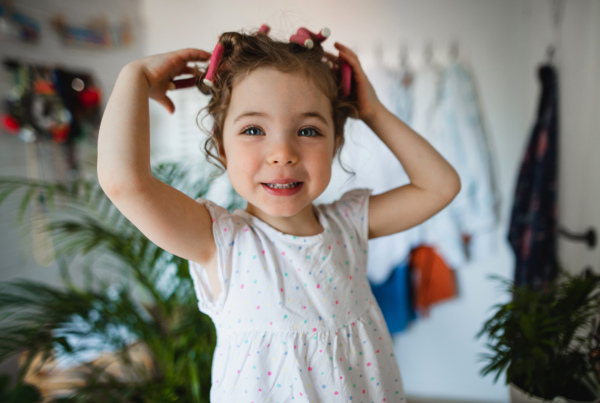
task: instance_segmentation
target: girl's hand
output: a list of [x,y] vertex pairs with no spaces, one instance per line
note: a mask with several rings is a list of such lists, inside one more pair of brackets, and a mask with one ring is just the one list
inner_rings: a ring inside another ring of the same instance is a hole
[[197,69],[187,66],[187,62],[206,61],[210,59],[211,54],[202,50],[190,48],[167,53],[150,56],[133,61],[128,65],[132,68],[138,69],[146,78],[148,82],[149,97],[155,100],[165,107],[172,114],[175,109],[173,102],[166,94],[172,79],[180,75],[185,74],[200,75]]
[[383,106],[378,98],[374,89],[363,70],[358,58],[354,52],[342,44],[335,42],[334,45],[339,52],[339,58],[329,53],[325,52],[326,56],[337,63],[340,58],[350,65],[353,73],[353,81],[356,85],[357,99],[359,114],[359,118],[367,123],[373,118],[378,109],[382,108]]

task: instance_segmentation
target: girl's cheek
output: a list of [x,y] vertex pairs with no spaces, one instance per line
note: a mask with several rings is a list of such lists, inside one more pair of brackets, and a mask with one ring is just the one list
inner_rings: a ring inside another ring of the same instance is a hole
[[259,164],[260,158],[259,151],[247,146],[238,148],[236,147],[231,151],[233,151],[229,157],[230,165],[233,164],[238,170],[248,171]]

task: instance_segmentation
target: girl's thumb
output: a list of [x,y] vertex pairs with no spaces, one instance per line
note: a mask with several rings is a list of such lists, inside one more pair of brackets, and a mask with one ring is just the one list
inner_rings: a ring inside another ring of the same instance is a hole
[[171,99],[165,95],[159,99],[158,102],[171,114],[173,114],[175,110],[175,107]]

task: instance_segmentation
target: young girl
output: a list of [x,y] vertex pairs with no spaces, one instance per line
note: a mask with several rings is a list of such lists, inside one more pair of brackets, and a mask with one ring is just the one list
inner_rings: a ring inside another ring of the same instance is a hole
[[[229,31],[220,36],[222,58],[215,57],[212,82],[199,80],[199,88],[213,96],[207,108],[215,123],[205,149],[224,167],[234,188],[248,203],[246,209],[231,212],[205,199],[194,200],[152,176],[150,168],[148,97],[160,102],[172,114],[174,106],[165,93],[179,74],[199,74],[186,63],[209,60],[211,54],[198,49],[188,49],[143,58],[127,65],[121,72],[107,106],[99,132],[98,179],[109,198],[150,239],[164,249],[189,260],[200,309],[213,319],[219,336],[213,362],[211,400],[217,402],[328,402],[332,401],[381,402],[404,401],[404,393],[390,335],[366,277],[368,240],[405,230],[428,219],[449,204],[461,189],[458,174],[431,145],[381,105],[354,52],[335,42],[340,57],[324,52],[318,40],[311,49],[295,42],[273,41],[264,31],[249,35]],[[397,156],[412,183],[378,195],[371,195],[371,189],[353,189],[331,204],[312,205],[330,182],[332,161],[343,143],[343,126],[349,115],[363,120]],[[350,95],[337,67],[346,63],[351,67],[352,78]]]

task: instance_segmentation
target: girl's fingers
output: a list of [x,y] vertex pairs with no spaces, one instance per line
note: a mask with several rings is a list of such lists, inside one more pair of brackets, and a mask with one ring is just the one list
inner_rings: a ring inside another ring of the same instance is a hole
[[[196,86],[198,78],[200,75],[200,71],[194,67],[186,66],[171,78],[167,89],[172,90],[192,87]],[[186,78],[181,78],[177,79],[175,78],[182,75],[192,75],[192,77]]]
[[363,70],[357,55],[350,49],[341,44],[336,42],[335,46],[339,51],[339,57],[352,68],[352,72],[357,89],[357,98],[359,109],[359,114],[362,119],[368,118],[373,115],[374,111],[380,103],[372,85]]
[[187,64],[191,62],[205,61],[210,59],[211,54],[207,52],[198,49],[188,48],[175,51],[170,54],[171,66],[169,74],[170,79],[183,74],[196,74],[196,70]]
[[171,99],[165,95],[161,97],[157,99],[156,99],[170,114],[174,113],[175,109],[175,107]]
[[354,52],[349,48],[342,44],[338,42],[335,42],[334,45],[338,50],[343,50],[347,52],[356,56]]
[[[169,82],[167,90],[172,90],[182,88],[187,88],[196,85],[197,79],[201,74],[198,68],[194,66],[194,67],[193,67],[186,64],[179,66],[173,71],[169,74],[167,78]],[[194,76],[190,78],[176,79],[178,77],[182,75],[189,75]]]
[[182,49],[174,52],[179,56],[186,62],[199,61],[205,61],[210,59],[211,53],[207,52],[203,50],[192,48],[185,48],[187,49]]
[[183,69],[177,74],[180,75],[187,74],[194,75],[198,75],[199,71],[197,68],[188,66],[187,65],[183,67]]
[[357,70],[362,71],[362,68],[358,59],[358,57],[353,51],[337,42],[333,45],[339,50],[340,56],[343,59],[351,66],[353,70]]

